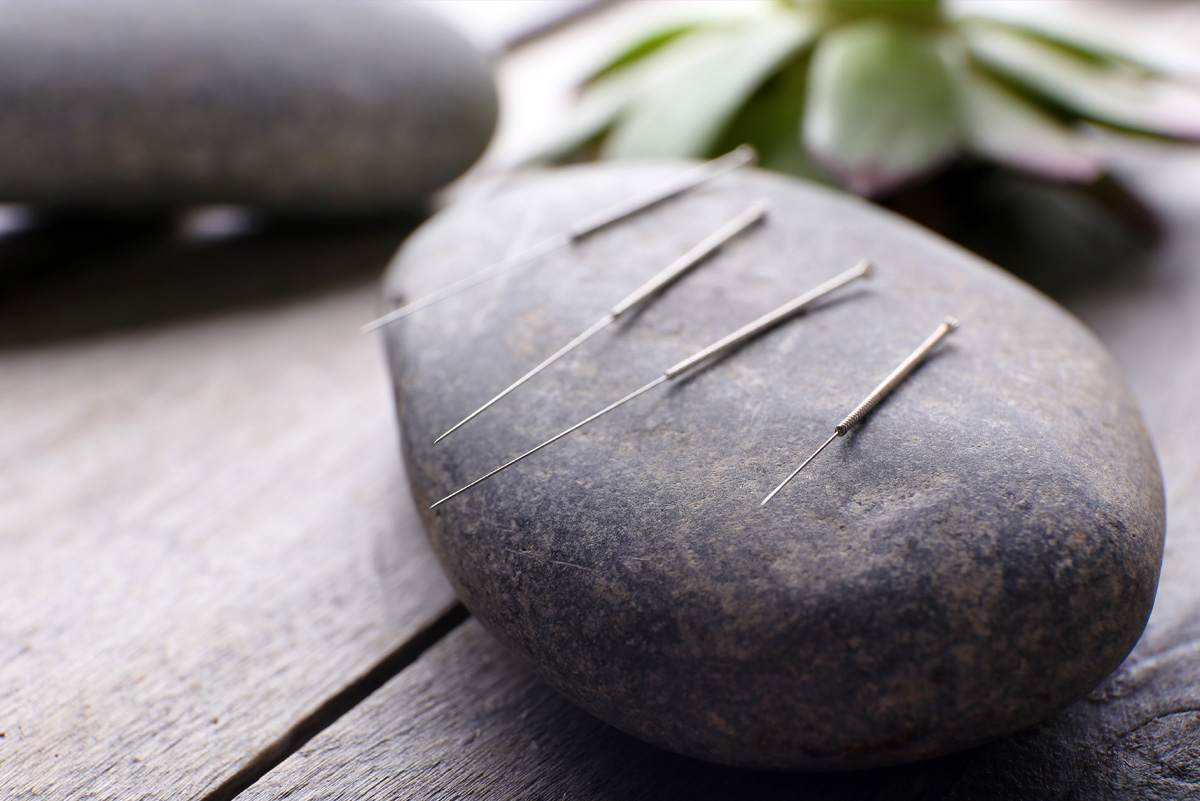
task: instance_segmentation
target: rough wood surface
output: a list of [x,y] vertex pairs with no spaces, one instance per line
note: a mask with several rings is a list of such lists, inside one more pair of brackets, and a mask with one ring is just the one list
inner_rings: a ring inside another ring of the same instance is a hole
[[454,600],[429,551],[405,488],[379,342],[356,331],[376,311],[376,275],[404,233],[394,226],[285,231],[197,242],[161,230],[103,233],[60,225],[0,240],[0,252],[21,268],[0,294],[0,762],[0,797],[7,799],[200,798],[264,755],[289,749],[318,713],[445,611]]
[[[623,734],[574,707],[540,681],[472,620],[429,651],[421,660],[242,795],[243,799],[325,799],[343,801],[362,799],[690,799],[798,798],[797,789],[822,785],[824,779],[726,768],[667,753]],[[861,773],[855,783],[861,798],[917,799],[923,796],[888,794],[876,773]]]
[[476,798],[489,799],[564,798],[614,799],[676,797],[699,799],[770,798],[855,799],[1057,799],[1194,798],[1200,790],[1200,713],[1200,584],[1200,449],[1200,419],[1195,415],[1200,378],[1200,233],[1191,226],[1200,211],[1200,157],[1152,151],[1128,154],[1147,195],[1160,199],[1171,234],[1149,265],[1132,270],[1121,283],[1094,287],[1068,301],[1113,349],[1143,407],[1163,464],[1169,500],[1168,549],[1157,606],[1143,639],[1125,664],[1093,693],[1038,727],[966,753],[934,761],[863,773],[788,775],[740,771],[687,760],[642,744],[594,720],[554,694],[473,622],[455,633],[246,792],[248,799]]

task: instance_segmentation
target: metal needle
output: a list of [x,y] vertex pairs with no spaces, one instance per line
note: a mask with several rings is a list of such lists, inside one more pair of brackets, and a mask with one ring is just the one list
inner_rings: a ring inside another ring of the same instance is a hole
[[441,441],[523,384],[643,302],[661,292],[690,271],[726,243],[763,219],[769,210],[769,201],[760,199],[700,242],[610,309],[606,315],[437,438],[434,443]]
[[444,287],[392,311],[363,326],[361,332],[367,333],[439,302],[468,289],[583,239],[614,224],[648,209],[735,169],[755,161],[758,155],[749,145],[742,145],[729,153],[689,169],[667,182],[644,193],[627,199],[583,219],[562,232],[539,242],[520,252],[508,256]]
[[836,426],[833,434],[810,456],[761,501],[760,506],[764,505],[779,492],[806,466],[837,437],[843,436],[864,418],[897,386],[911,373],[940,341],[959,327],[959,322],[953,317],[948,316],[928,338],[915,350],[886,378],[848,415]]
[[729,351],[776,326],[805,309],[808,305],[827,294],[856,279],[868,276],[873,267],[865,258],[854,267],[812,289],[675,364],[654,380],[497,468],[432,504],[431,509],[440,505],[613,410],[656,387],[685,373],[697,366]]

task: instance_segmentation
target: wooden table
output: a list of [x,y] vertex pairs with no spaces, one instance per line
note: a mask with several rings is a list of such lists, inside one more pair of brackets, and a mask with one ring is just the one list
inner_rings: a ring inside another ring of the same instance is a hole
[[[669,755],[612,730],[555,695],[465,615],[440,573],[407,495],[380,342],[356,331],[376,310],[378,276],[409,223],[276,227],[215,236],[147,225],[100,227],[65,222],[0,238],[0,646],[0,797],[13,799],[520,798],[813,798],[952,797],[986,786],[988,759],[955,763],[940,785],[926,768],[844,776],[799,777],[731,770]],[[1200,424],[1200,155],[1147,148],[1130,150],[1124,160],[1145,192],[1164,208],[1170,233],[1146,269],[1067,301],[1115,352],[1146,414],[1166,475],[1171,523],[1159,607],[1130,665],[1158,658],[1165,634],[1186,625],[1200,600]],[[1179,714],[1200,708],[1198,689],[1179,698]],[[910,796],[888,791],[907,776]]]
[[[273,230],[194,241],[153,227],[120,235],[62,226],[0,239],[0,259],[27,267],[25,280],[7,284],[0,314],[0,793],[5,798],[196,798],[375,798],[651,798],[670,788],[704,799],[796,790],[797,779],[715,768],[656,751],[608,728],[554,695],[458,608],[426,544],[405,486],[379,342],[356,331],[376,310],[376,277],[406,229],[393,225]],[[1072,301],[1123,363],[1159,447],[1171,501],[1169,546],[1161,593],[1176,600],[1154,619],[1143,646],[1190,604],[1200,559],[1200,429],[1195,414],[1200,377],[1200,179],[1200,156],[1149,152],[1135,155],[1143,185],[1169,209],[1168,241],[1146,271]]]

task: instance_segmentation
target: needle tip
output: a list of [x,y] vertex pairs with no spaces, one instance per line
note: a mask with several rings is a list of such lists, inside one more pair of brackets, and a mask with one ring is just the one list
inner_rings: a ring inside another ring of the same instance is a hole
[[944,324],[948,326],[951,331],[958,329],[960,326],[960,322],[957,318],[947,315],[944,320]]
[[390,323],[407,316],[409,306],[402,306],[364,325],[360,329],[360,333],[366,334],[378,329]]

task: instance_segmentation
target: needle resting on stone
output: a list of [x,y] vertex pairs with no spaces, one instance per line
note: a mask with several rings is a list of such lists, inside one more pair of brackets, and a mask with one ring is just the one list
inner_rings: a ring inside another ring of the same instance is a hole
[[833,434],[761,501],[760,506],[764,505],[779,492],[806,466],[836,438],[843,436],[864,418],[923,361],[928,354],[940,341],[959,327],[959,322],[953,317],[948,316],[928,338],[919,346],[848,415],[836,426]]
[[574,349],[642,303],[657,296],[677,280],[685,275],[731,240],[761,221],[769,210],[769,201],[760,198],[748,208],[726,223],[611,308],[606,315],[437,438],[435,443],[444,439]]
[[468,275],[444,287],[390,312],[363,326],[361,332],[366,333],[403,318],[507,272],[530,263],[555,251],[585,239],[593,234],[708,182],[735,169],[756,162],[757,154],[749,145],[742,145],[729,153],[691,168],[663,184],[613,205],[575,223],[563,231]]
[[434,508],[503,471],[542,449],[665,382],[672,380],[700,365],[725,354],[798,314],[816,300],[857,279],[868,276],[873,268],[870,261],[864,258],[854,267],[834,277],[695,353],[667,369],[661,376],[481,477],[462,487],[432,504],[430,508]]

